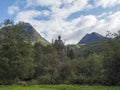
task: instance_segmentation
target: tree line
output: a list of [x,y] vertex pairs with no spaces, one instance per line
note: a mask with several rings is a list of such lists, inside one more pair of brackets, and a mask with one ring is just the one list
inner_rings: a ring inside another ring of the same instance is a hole
[[19,25],[20,24],[14,25],[11,20],[6,20],[3,25],[3,26],[0,30],[0,84],[3,85],[16,84],[20,81],[24,81],[33,84],[87,84],[94,85],[92,84],[109,85],[120,85],[120,46],[119,41],[120,43],[120,37],[119,32],[116,36],[116,38],[110,38],[103,43],[102,46],[103,51],[101,52],[97,52],[85,53],[86,55],[77,56],[74,52],[75,51],[65,46],[61,41],[60,37],[53,43],[47,46],[43,46],[40,42],[36,42],[34,45],[32,42],[32,37],[30,33],[31,32],[26,31],[23,26]]

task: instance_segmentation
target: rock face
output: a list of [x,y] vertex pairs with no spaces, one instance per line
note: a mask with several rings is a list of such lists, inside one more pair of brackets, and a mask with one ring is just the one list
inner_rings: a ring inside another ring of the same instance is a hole
[[50,43],[42,37],[33,27],[30,23],[22,23],[22,24],[26,30],[32,32],[33,38],[33,42],[41,42],[42,45],[48,45]]
[[98,42],[102,41],[106,39],[105,37],[97,33],[94,32],[90,34],[87,34],[80,40],[78,44],[86,44],[91,43]]

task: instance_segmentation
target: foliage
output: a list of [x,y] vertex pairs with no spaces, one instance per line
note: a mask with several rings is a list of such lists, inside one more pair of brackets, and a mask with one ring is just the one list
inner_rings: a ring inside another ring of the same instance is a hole
[[88,84],[92,85],[94,84],[115,85],[120,85],[120,43],[119,45],[120,39],[120,33],[114,35],[116,36],[110,36],[114,34],[109,33],[106,35],[110,37],[105,41],[100,43],[96,43],[80,46],[80,48],[78,48],[78,44],[76,48],[76,45],[74,49],[74,45],[70,46],[65,46],[63,42],[62,41],[60,35],[56,41],[50,45],[46,46],[44,46],[39,42],[34,43],[36,44],[32,44],[32,36],[31,38],[32,33],[26,31],[22,25],[14,25],[13,21],[7,20],[6,19],[3,26],[0,30],[0,84],[4,85],[8,84],[12,84],[18,82],[25,82],[27,86],[27,84],[58,84]]
[[[20,79],[22,80],[26,78],[31,77],[34,71],[33,68],[34,67],[33,60],[33,49],[29,39],[26,34],[28,33],[20,26],[14,26],[12,22],[12,25],[11,23],[8,19],[6,22],[5,20],[5,25],[4,27],[0,29],[0,44],[1,42],[0,47],[0,84],[11,84],[19,80]],[[25,38],[27,37],[28,39]]]
[[114,40],[110,39],[106,44],[106,48],[107,47],[105,52],[104,65],[104,70],[105,68],[104,72],[105,84],[110,85],[120,85],[120,54],[119,56],[120,52],[120,44]]

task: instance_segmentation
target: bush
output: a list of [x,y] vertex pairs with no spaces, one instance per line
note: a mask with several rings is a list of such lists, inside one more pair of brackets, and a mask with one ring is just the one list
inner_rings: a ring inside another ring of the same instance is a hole
[[43,76],[39,76],[38,79],[38,83],[41,84],[50,84],[51,82],[51,80],[50,75],[45,75]]

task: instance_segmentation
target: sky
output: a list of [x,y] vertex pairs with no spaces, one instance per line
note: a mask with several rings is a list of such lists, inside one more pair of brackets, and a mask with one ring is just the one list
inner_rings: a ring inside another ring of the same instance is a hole
[[66,44],[74,44],[78,43],[85,34],[89,33],[96,32],[103,35],[104,36],[106,35],[107,31],[113,32],[113,33],[118,31],[119,29],[120,31],[120,0],[0,0],[0,23],[1,23],[6,19],[12,19],[16,23],[20,21],[26,22],[31,24],[40,34],[43,37],[50,42],[52,41],[50,40],[57,38],[58,35],[62,35],[61,36],[63,40]]

